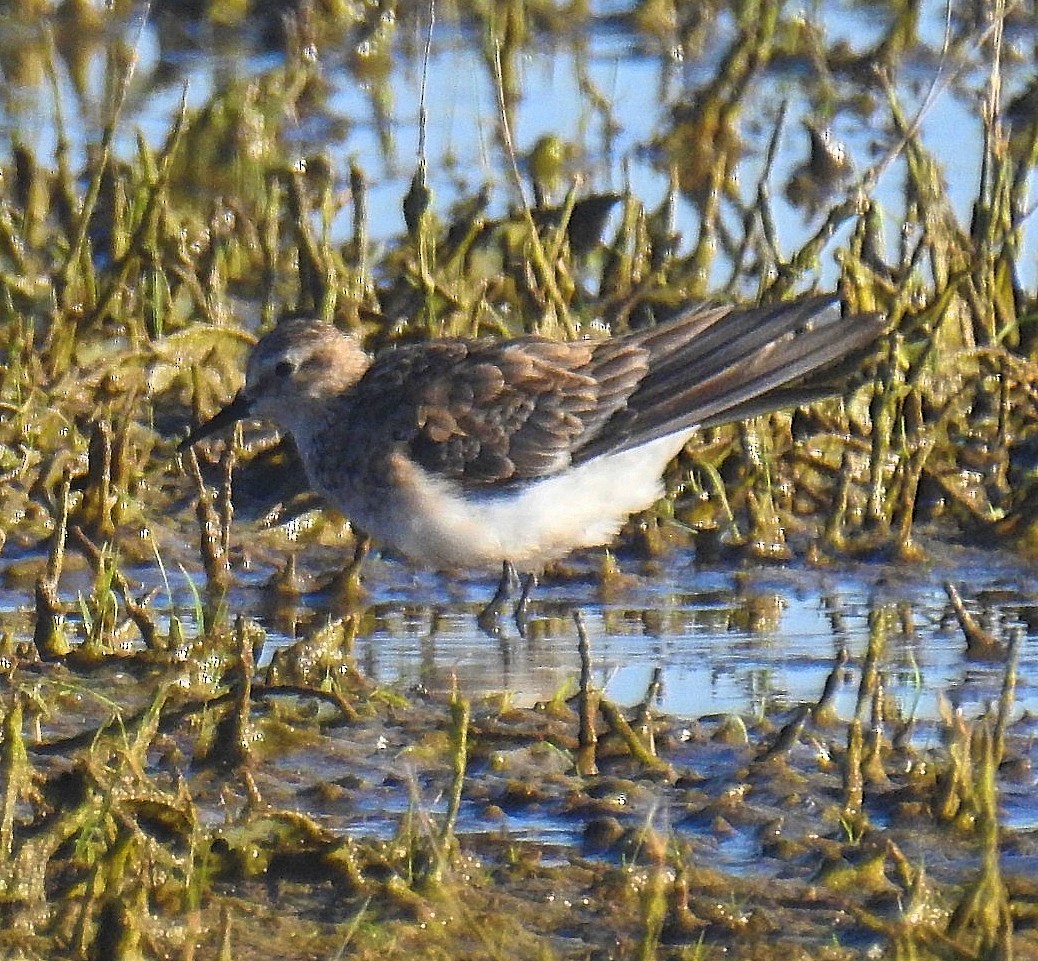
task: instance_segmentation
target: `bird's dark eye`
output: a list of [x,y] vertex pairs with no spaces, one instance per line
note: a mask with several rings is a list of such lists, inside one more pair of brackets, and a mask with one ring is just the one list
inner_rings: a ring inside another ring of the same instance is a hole
[[282,378],[290,376],[294,371],[295,367],[293,363],[287,360],[282,360],[275,365],[274,372],[277,377]]

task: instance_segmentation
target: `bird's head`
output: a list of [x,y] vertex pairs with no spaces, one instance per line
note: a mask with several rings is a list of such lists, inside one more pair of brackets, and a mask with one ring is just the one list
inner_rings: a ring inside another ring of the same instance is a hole
[[257,342],[249,357],[245,385],[230,403],[210,419],[192,431],[178,447],[181,452],[205,437],[244,418],[268,420],[289,433],[297,434],[311,424],[322,407],[354,386],[372,362],[356,337],[343,333],[332,325],[309,319],[294,319],[281,323]]

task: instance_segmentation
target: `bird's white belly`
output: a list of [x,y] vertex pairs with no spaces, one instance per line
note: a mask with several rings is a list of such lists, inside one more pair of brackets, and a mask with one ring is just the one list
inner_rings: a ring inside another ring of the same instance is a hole
[[457,485],[408,464],[407,483],[397,483],[379,504],[340,504],[347,516],[373,537],[419,563],[438,568],[496,569],[506,559],[523,569],[536,568],[575,549],[607,544],[614,538],[629,515],[652,505],[663,493],[661,475],[668,462],[679,452],[691,432],[687,431],[617,454],[605,455],[552,476],[499,492],[463,493]]

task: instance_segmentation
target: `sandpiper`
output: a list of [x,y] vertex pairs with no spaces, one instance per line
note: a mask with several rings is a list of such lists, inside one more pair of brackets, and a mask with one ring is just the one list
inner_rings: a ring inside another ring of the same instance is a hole
[[841,389],[813,384],[810,377],[873,344],[885,327],[879,315],[842,316],[835,296],[813,296],[795,301],[745,309],[695,308],[659,325],[605,339],[562,342],[531,336],[510,340],[442,339],[388,349],[371,358],[357,338],[323,322],[295,319],[283,322],[257,342],[249,359],[245,385],[230,404],[183,440],[181,449],[244,417],[268,420],[293,436],[311,485],[359,529],[419,564],[439,569],[500,569],[504,561],[530,572],[576,549],[609,544],[630,514],[646,509],[663,495],[661,474],[697,429],[793,406]]

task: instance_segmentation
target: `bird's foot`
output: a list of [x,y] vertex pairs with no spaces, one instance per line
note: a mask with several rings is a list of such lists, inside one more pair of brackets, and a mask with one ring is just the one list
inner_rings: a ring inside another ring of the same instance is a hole
[[502,574],[494,596],[477,617],[478,624],[487,633],[496,637],[501,635],[501,622],[515,593],[516,587],[520,587],[519,599],[512,610],[513,618],[520,635],[524,637],[526,633],[528,605],[531,593],[537,582],[536,576],[531,573],[524,576],[521,580],[511,562],[505,561],[502,566]]

